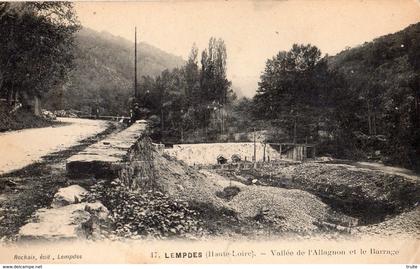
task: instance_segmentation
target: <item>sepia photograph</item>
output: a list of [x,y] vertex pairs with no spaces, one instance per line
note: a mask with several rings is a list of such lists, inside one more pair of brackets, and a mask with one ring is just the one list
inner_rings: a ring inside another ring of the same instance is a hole
[[419,0],[323,1],[153,1],[0,2],[0,264],[105,263],[381,263],[418,264],[420,260],[420,6]]

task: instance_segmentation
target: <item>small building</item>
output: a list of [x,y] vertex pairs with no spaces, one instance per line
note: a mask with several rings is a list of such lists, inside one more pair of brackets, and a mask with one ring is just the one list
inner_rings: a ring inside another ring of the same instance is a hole
[[269,143],[269,145],[277,150],[277,148],[280,154],[280,158],[283,159],[290,159],[296,161],[303,161],[307,159],[314,159],[316,155],[316,146],[313,144],[304,144],[284,143]]

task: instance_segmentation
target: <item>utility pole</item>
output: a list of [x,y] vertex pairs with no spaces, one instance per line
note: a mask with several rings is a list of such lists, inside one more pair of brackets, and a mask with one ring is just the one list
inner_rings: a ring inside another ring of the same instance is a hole
[[135,27],[135,36],[134,58],[134,96],[136,99],[138,94],[137,89],[137,27]]
[[253,157],[253,161],[256,162],[256,139],[255,128],[253,128],[253,151],[254,149]]

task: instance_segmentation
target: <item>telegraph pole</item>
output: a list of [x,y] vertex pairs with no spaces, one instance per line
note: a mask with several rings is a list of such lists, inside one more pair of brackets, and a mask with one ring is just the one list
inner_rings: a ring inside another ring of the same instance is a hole
[[134,96],[136,99],[138,94],[137,89],[137,27],[135,27],[135,36],[134,58]]
[[255,128],[253,128],[253,152],[254,150],[253,155],[253,161],[256,162],[256,137]]

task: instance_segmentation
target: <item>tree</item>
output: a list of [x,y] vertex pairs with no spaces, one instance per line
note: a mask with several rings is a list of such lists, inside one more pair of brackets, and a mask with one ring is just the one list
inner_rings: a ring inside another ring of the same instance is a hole
[[202,65],[200,84],[201,98],[200,102],[201,112],[205,117],[201,121],[205,124],[204,128],[207,128],[209,121],[212,109],[218,111],[220,120],[220,124],[221,134],[225,133],[226,126],[226,107],[233,98],[233,92],[231,88],[231,82],[227,79],[226,70],[227,53],[225,44],[223,40],[212,37],[209,41],[208,48],[202,52],[201,67]]
[[200,102],[199,94],[200,84],[200,73],[198,63],[198,49],[195,44],[193,44],[188,60],[184,68],[184,74],[186,85],[186,90],[185,94],[187,99],[187,105],[189,106],[196,103]]
[[[230,88],[231,84],[226,78],[226,47],[222,39],[210,38],[209,47],[201,53],[201,70],[198,61],[198,48],[193,44],[189,58],[183,67],[170,70],[165,70],[155,78],[149,77],[143,77],[139,86],[141,90],[137,102],[145,111],[144,116],[153,121],[153,132],[152,137],[156,140],[163,140],[176,142],[201,131],[205,137],[210,133],[215,134],[217,129],[223,133],[227,122],[226,109],[230,102],[235,98]],[[212,118],[218,118],[220,124],[215,127],[210,124]]]
[[226,64],[227,56],[225,42],[221,39],[216,40],[213,36],[209,41],[208,48],[202,52],[202,56],[201,63],[202,67],[201,76],[201,83],[200,87],[202,92],[202,102],[206,102],[210,103],[214,101],[220,104],[226,104],[229,100],[228,95],[232,93],[231,88],[230,90],[231,82],[227,79],[226,72]]
[[321,115],[319,110],[323,89],[328,71],[325,59],[321,57],[321,53],[319,49],[311,45],[302,45],[294,44],[288,52],[281,51],[274,57],[268,60],[260,81],[256,96],[254,97],[255,109],[254,113],[257,118],[274,120],[284,126],[286,126],[290,139],[295,143],[303,140],[316,139],[316,125]]
[[73,41],[74,33],[80,28],[71,2],[36,2],[10,3],[0,3],[0,44],[0,94],[11,102],[19,96],[25,104],[28,98],[39,97],[52,88],[56,88],[63,83],[68,71],[72,67],[73,51]]

